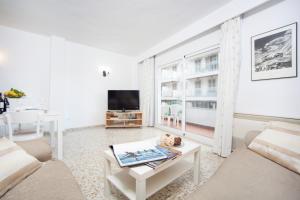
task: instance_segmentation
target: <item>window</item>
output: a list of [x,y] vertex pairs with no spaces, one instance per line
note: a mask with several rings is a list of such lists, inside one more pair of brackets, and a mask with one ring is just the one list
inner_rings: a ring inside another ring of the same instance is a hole
[[[214,49],[214,50],[189,57],[185,57],[184,61],[186,65],[182,65],[178,63],[174,65],[164,66],[161,69],[162,75],[164,70],[172,74],[172,78],[170,78],[166,81],[161,80],[161,87],[162,93],[160,113],[161,113],[160,120],[160,124],[171,128],[178,129],[184,132],[213,138],[214,129],[216,118],[217,98],[218,62],[218,49]],[[163,93],[167,93],[168,97],[165,99]],[[187,67],[183,70],[183,66]]]
[[201,88],[201,80],[196,80],[195,83],[195,88]]
[[211,55],[205,58],[206,60],[206,67],[207,71],[214,71],[218,69],[218,54],[214,54],[212,55]]
[[216,96],[216,78],[218,77],[212,77],[212,78],[208,80],[208,87],[207,96]]
[[201,96],[202,92],[201,87],[201,80],[196,80],[195,83],[195,96]]
[[194,108],[205,109],[216,109],[216,102],[210,101],[193,101],[192,103],[192,107]]
[[202,59],[197,59],[193,62],[195,62],[195,71],[196,73],[201,72],[201,65]]

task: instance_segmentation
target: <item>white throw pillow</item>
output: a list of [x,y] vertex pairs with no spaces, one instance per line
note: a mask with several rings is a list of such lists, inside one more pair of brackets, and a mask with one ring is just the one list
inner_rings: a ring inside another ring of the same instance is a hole
[[273,128],[267,128],[252,141],[248,147],[252,150],[269,159],[299,174],[300,174],[300,131],[297,131],[297,125],[285,126],[288,124],[284,124],[284,126],[279,126],[277,123],[276,126],[270,126]]
[[20,147],[15,143],[5,138],[0,138],[0,197],[4,195],[8,190],[12,188],[25,178],[31,174],[39,168],[41,164],[37,159],[27,153]]

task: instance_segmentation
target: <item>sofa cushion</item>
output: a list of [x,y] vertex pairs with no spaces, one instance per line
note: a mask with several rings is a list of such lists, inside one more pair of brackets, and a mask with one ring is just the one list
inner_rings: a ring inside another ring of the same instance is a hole
[[190,200],[240,200],[238,199],[247,200],[281,200],[285,199],[292,200],[299,200],[300,194],[300,176],[296,173],[285,168],[273,162],[246,148],[242,148],[233,152],[230,157],[228,157],[217,171],[215,175],[212,176],[210,180],[202,186],[187,199]]
[[300,132],[283,129],[269,129],[269,128],[265,130],[253,140],[249,146],[250,149],[271,160],[283,166],[300,174]]
[[84,199],[78,184],[68,168],[62,161],[47,161],[42,167],[11,190],[4,195],[2,200],[82,200]]
[[248,147],[250,144],[262,131],[258,131],[252,130],[254,131],[249,131],[246,135],[244,139],[245,145]]
[[22,141],[16,142],[18,145],[22,147],[25,151],[33,156],[39,160],[39,161],[44,162],[52,159],[52,151],[50,146],[47,141],[47,138],[40,138],[38,139],[30,140],[26,141]]
[[20,147],[15,143],[5,138],[0,138],[0,193],[0,197],[20,182],[39,168],[41,164],[37,159],[27,153]]

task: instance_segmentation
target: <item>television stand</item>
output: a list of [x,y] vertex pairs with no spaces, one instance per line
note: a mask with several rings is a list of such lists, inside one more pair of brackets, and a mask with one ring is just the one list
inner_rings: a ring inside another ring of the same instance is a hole
[[129,128],[142,127],[142,112],[138,111],[128,111],[124,112],[120,111],[107,111],[105,115],[105,128]]

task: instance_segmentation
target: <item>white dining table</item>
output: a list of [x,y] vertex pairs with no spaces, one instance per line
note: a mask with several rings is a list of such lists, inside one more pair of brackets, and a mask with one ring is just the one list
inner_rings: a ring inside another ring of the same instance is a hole
[[[56,151],[56,157],[58,160],[62,160],[63,158],[63,137],[62,124],[63,118],[61,114],[59,113],[48,111],[49,112],[45,112],[42,116],[42,122],[45,123],[50,123],[50,135],[51,147],[55,147]],[[5,122],[5,118],[3,114],[0,114],[0,126],[4,127],[6,126]]]

